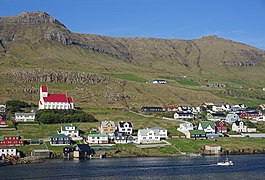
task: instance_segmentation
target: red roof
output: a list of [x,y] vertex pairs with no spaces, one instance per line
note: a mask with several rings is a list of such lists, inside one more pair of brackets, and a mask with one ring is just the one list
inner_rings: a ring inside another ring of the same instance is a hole
[[166,106],[166,108],[168,108],[173,109],[178,107],[176,106]]
[[69,97],[68,100],[70,103],[73,103],[73,101],[72,97]]
[[48,92],[48,88],[49,87],[45,86],[40,87],[42,88],[42,92]]
[[42,98],[44,99],[44,102],[68,102],[68,99],[66,95],[64,94],[49,94],[51,95],[47,95],[49,96],[47,97]]

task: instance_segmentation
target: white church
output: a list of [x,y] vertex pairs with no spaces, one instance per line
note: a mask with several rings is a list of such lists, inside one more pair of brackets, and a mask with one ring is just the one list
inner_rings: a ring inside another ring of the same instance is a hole
[[74,109],[74,105],[72,97],[67,97],[67,95],[65,94],[49,94],[48,91],[48,87],[46,86],[41,86],[40,89],[40,96],[39,105],[39,109]]

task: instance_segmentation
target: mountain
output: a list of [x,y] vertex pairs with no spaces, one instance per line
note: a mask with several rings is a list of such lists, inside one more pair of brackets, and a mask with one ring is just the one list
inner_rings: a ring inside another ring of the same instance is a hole
[[[191,40],[147,38],[133,38],[111,37],[88,34],[80,34],[71,32],[60,22],[45,12],[27,12],[16,16],[0,18],[0,64],[2,69],[0,73],[2,101],[13,98],[18,98],[36,103],[38,99],[38,85],[45,84],[55,91],[66,91],[73,96],[78,106],[86,107],[104,107],[131,108],[151,105],[186,104],[198,105],[203,102],[208,101],[217,103],[232,102],[244,102],[256,105],[265,100],[265,95],[262,89],[265,85],[265,51],[256,48],[245,44],[217,37],[213,35]],[[165,79],[168,83],[164,85],[155,85],[147,82],[154,79]]]

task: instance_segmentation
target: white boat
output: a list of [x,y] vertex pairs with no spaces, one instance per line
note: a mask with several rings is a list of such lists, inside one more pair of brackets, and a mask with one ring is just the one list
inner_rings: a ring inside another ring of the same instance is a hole
[[225,160],[221,162],[217,162],[217,165],[220,166],[230,166],[234,165],[233,162],[234,161],[228,160],[228,158],[225,159]]

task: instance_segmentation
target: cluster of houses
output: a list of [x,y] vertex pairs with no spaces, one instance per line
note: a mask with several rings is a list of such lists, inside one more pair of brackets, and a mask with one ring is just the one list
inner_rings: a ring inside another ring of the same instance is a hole
[[[265,121],[265,117],[260,110],[253,109],[249,108],[243,104],[238,104],[232,106],[228,104],[218,105],[211,103],[203,103],[200,107],[188,106],[177,106],[155,107],[142,107],[141,110],[143,112],[163,112],[167,111],[170,112],[174,112],[173,118],[177,120],[188,120],[183,123],[181,123],[178,129],[180,132],[184,133],[187,138],[193,138],[193,139],[214,137],[223,136],[223,133],[227,133],[228,129],[227,127],[230,123],[231,127],[231,131],[243,133],[251,133],[256,132],[256,128],[252,128],[247,126],[246,120],[250,120],[251,122],[255,123],[259,121]],[[205,114],[205,121],[201,121],[197,126],[188,121],[193,120],[198,116],[202,116],[202,114]],[[260,105],[261,110],[265,110],[265,103]]]
[[130,144],[134,143],[138,144],[145,143],[155,143],[168,138],[167,129],[160,127],[147,128],[138,130],[137,136],[133,136],[133,126],[131,122],[126,122],[122,121],[118,122],[117,127],[113,121],[102,121],[99,128],[97,129],[94,128],[87,137],[83,139],[80,135],[79,130],[77,127],[71,124],[71,125],[62,126],[60,131],[58,131],[56,135],[52,136],[50,141],[51,145],[57,146],[64,145],[70,145],[72,140],[83,140],[86,142],[84,143],[93,144]]

